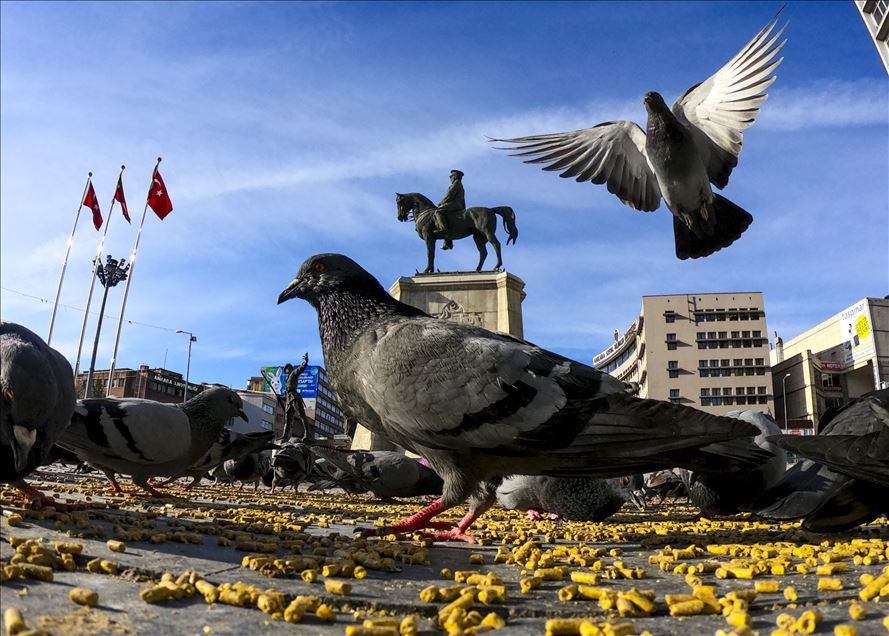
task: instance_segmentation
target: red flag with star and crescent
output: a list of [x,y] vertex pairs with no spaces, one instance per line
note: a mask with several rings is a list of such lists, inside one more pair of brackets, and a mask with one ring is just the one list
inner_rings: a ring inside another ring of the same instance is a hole
[[91,180],[83,200],[82,205],[91,209],[92,213],[94,226],[97,231],[101,228],[103,221],[98,200]]
[[120,175],[115,192],[114,196],[114,200],[120,204],[122,211],[124,217],[129,224],[131,222],[125,198],[122,181],[122,175]]
[[173,206],[165,185],[159,171],[155,170],[153,177],[152,185],[148,197],[148,204],[158,217],[162,220],[173,210]]

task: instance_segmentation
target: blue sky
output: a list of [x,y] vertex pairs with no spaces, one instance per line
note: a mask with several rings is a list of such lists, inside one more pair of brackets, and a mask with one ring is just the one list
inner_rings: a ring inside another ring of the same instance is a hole
[[[47,335],[52,305],[29,296],[52,300],[76,207],[89,170],[106,216],[121,163],[133,224],[127,227],[116,208],[105,251],[128,258],[156,156],[176,209],[162,222],[148,212],[132,284],[117,366],[162,365],[184,372],[188,339],[175,329],[195,332],[191,379],[242,387],[261,366],[297,360],[306,349],[315,363],[322,359],[314,311],[299,300],[276,307],[275,300],[305,258],[318,252],[345,252],[388,285],[425,265],[424,248],[412,226],[395,219],[394,192],[420,191],[436,201],[445,192],[450,168],[462,169],[468,205],[511,205],[517,213],[519,244],[503,248],[505,266],[526,282],[525,336],[545,347],[587,362],[636,318],[644,294],[731,291],[764,291],[769,330],[791,337],[864,297],[889,293],[889,82],[853,2],[789,2],[786,56],[724,194],[754,215],[754,223],[736,244],[704,260],[681,262],[674,257],[670,214],[632,212],[602,187],[563,180],[491,148],[485,138],[565,131],[623,117],[644,124],[643,93],[656,89],[670,102],[723,65],[778,9],[780,2],[600,3],[4,3],[0,4],[0,281],[0,315]],[[98,237],[84,212],[72,248],[53,344],[73,361]],[[453,252],[437,252],[441,270],[473,269],[477,255],[471,241],[462,241]],[[116,323],[105,320],[97,365],[107,369]],[[106,314],[118,316],[123,285],[112,290]]]

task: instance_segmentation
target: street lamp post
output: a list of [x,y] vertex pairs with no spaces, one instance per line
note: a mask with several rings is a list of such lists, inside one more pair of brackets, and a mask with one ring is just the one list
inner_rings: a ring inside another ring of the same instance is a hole
[[788,427],[788,416],[787,414],[788,412],[786,394],[786,380],[792,375],[788,372],[782,379],[783,404],[784,410],[784,431],[786,434]]
[[[84,398],[89,398],[90,396],[100,335],[109,289],[126,279],[130,265],[125,263],[125,259],[115,260],[109,253],[104,268],[101,262],[95,262],[95,272],[104,288],[103,297],[99,314],[92,356],[85,387]],[[98,257],[94,261],[101,261]]]
[[190,363],[192,348],[192,343],[198,339],[191,332],[180,329],[176,329],[176,333],[183,333],[189,336],[187,367],[185,381],[184,395],[183,402],[188,401],[188,391],[190,372]]

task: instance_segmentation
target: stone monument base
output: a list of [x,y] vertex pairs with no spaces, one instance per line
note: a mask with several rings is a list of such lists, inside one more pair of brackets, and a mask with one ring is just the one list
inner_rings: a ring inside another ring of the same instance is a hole
[[[392,296],[433,316],[479,326],[490,330],[506,333],[523,339],[522,302],[526,296],[523,280],[508,272],[447,272],[401,277],[389,289]],[[392,444],[367,430],[359,424],[356,429],[352,449],[390,450],[382,447]]]

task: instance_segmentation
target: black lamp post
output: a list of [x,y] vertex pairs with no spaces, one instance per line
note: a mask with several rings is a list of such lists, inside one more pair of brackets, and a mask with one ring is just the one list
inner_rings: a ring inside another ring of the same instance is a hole
[[188,334],[189,338],[187,366],[183,402],[188,401],[188,392],[190,372],[190,362],[192,350],[192,343],[198,339],[191,332],[180,329],[176,329],[176,333]]
[[[84,398],[89,398],[92,387],[92,382],[105,307],[109,290],[120,282],[126,279],[130,265],[125,263],[125,259],[116,260],[109,254],[106,259],[106,264],[96,263],[96,274],[103,286],[104,290],[98,321],[91,361],[85,387]],[[96,258],[94,262],[100,260]]]

